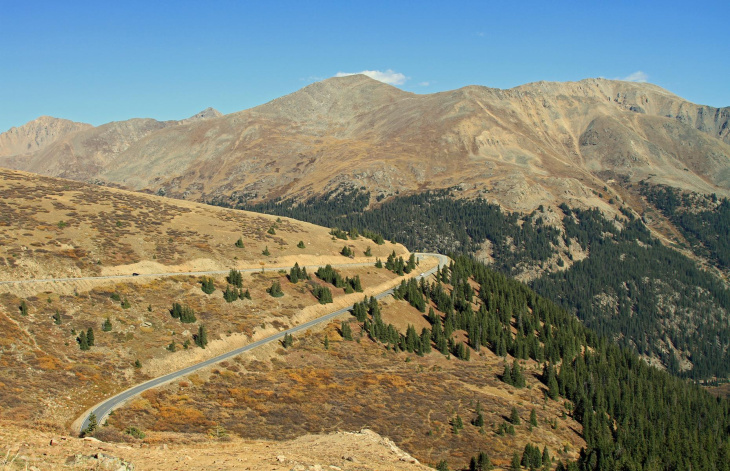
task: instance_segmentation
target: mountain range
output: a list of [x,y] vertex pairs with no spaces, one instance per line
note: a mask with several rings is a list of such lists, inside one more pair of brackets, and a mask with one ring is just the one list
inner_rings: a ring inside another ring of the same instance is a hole
[[43,117],[0,135],[0,166],[52,176],[99,183],[200,201],[233,197],[255,202],[279,197],[300,200],[344,188],[359,188],[370,192],[371,203],[399,194],[458,187],[471,195],[482,195],[510,210],[530,211],[541,204],[557,205],[562,202],[613,211],[598,191],[630,206],[633,200],[624,183],[646,180],[704,194],[730,195],[730,108],[716,108],[693,104],[655,85],[600,79],[564,83],[538,82],[504,90],[475,86],[426,95],[409,93],[361,75],[327,79],[257,107],[227,115],[208,109],[188,119],[162,122],[150,119],[135,119],[96,126]]

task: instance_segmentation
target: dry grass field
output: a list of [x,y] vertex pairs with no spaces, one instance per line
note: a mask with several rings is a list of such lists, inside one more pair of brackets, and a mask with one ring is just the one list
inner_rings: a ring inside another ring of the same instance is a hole
[[[346,243],[356,252],[353,261],[374,261],[376,257],[384,258],[393,250],[405,254],[405,248],[395,244],[377,245],[367,239],[345,241],[333,239],[329,229],[302,222],[242,211],[234,211],[183,201],[169,199],[14,171],[0,169],[0,281],[13,280],[188,271],[223,270],[233,268],[288,266],[297,261],[301,264],[335,263],[347,260],[338,254]],[[363,256],[367,247],[371,247],[373,257]],[[234,246],[239,237],[243,242],[243,248]],[[306,248],[296,247],[301,240]],[[267,247],[270,255],[262,255]]]
[[[498,379],[504,369],[503,359],[484,349],[466,362],[434,352],[424,356],[387,350],[364,335],[353,317],[342,321],[352,323],[354,341],[342,339],[339,320],[323,329],[296,336],[293,347],[272,346],[254,355],[241,356],[162,388],[147,392],[110,416],[108,430],[133,426],[153,433],[170,432],[204,435],[219,428],[236,437],[287,440],[312,434],[359,430],[366,427],[392,439],[396,444],[422,462],[434,465],[445,458],[453,469],[467,465],[470,457],[487,450],[495,465],[507,467],[514,451],[521,451],[527,443],[547,446],[553,457],[575,458],[583,443],[579,424],[568,417],[563,403],[545,399],[542,385],[535,376],[541,372],[541,366],[533,361],[524,361],[528,387],[519,390]],[[421,313],[402,301],[390,300],[382,303],[384,321],[405,326],[427,322]],[[508,422],[512,407],[516,407],[521,418],[514,435],[497,433],[499,426]],[[481,428],[470,424],[476,416],[477,403],[483,412],[485,424]],[[454,434],[452,424],[458,414],[465,428]],[[534,408],[538,425],[530,428],[529,417]],[[326,335],[330,348],[323,346]]]
[[[336,304],[320,306],[307,283],[291,284],[280,267],[326,263],[368,263],[341,271],[348,276],[360,275],[365,291],[380,290],[398,281],[393,273],[371,267],[376,256],[384,258],[392,251],[407,253],[403,246],[387,243],[381,247],[366,239],[344,241],[330,236],[329,229],[295,221],[205,206],[0,169],[0,281],[20,280],[24,283],[0,283],[0,369],[0,419],[55,428],[67,426],[88,407],[126,387],[214,356],[323,314],[352,299],[340,289],[332,289]],[[227,286],[226,275],[212,275],[215,291],[206,295],[201,288],[202,276],[129,276],[133,273],[170,273],[186,270],[227,270],[231,267],[257,269],[243,274],[242,291],[248,290],[251,298],[226,302],[222,295]],[[193,308],[197,322],[186,324],[170,316],[174,301]],[[128,278],[27,282],[39,278],[105,276],[127,274]],[[201,324],[206,326],[210,343],[204,351],[194,345],[193,338]],[[95,345],[87,351],[80,350],[79,337],[90,329],[94,331]],[[277,299],[265,292],[277,280],[285,295]],[[356,252],[353,259],[338,254],[346,243]],[[108,318],[112,326],[108,332],[101,328]],[[369,246],[374,256],[362,256]],[[245,247],[234,246],[240,237]],[[270,256],[261,254],[268,247]]]

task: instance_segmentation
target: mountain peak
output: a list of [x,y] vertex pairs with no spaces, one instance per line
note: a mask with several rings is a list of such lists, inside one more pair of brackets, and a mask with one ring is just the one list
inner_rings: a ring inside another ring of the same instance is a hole
[[217,118],[223,116],[223,114],[217,110],[211,107],[205,109],[188,118],[184,119],[179,122],[182,124],[186,124],[192,122],[213,118]]
[[57,140],[69,134],[82,130],[92,128],[92,125],[49,116],[41,116],[19,127],[12,127],[7,131],[0,134],[0,156],[9,156],[34,152],[43,149]]

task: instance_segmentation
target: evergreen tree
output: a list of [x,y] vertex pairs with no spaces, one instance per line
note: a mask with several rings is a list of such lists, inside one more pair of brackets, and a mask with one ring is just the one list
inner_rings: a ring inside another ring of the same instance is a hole
[[86,334],[86,331],[82,330],[77,338],[77,341],[81,350],[84,351],[89,350],[90,347],[89,347]]
[[531,425],[533,426],[537,426],[538,425],[536,413],[534,407],[531,411],[529,420]]
[[121,307],[124,309],[128,309],[131,308],[131,304],[126,297],[125,297],[121,303]]
[[59,311],[57,309],[52,317],[56,325],[60,325],[62,321],[61,315]]
[[268,248],[268,246],[266,246],[264,250],[262,252],[263,255],[266,256],[270,256],[270,252]]
[[511,411],[510,418],[510,422],[514,425],[520,425],[521,422],[519,414],[515,406],[513,406]]
[[87,331],[86,338],[88,346],[90,347],[95,345],[95,341],[93,329],[90,326]]
[[83,435],[90,435],[94,433],[98,427],[98,420],[96,415],[93,412],[89,414],[88,423],[87,427],[83,430]]
[[273,281],[271,287],[267,289],[267,292],[273,297],[280,297],[284,296],[284,293],[281,288],[279,281]]
[[275,235],[276,234],[275,227],[273,224],[268,230],[267,233],[271,235]]
[[383,268],[383,264],[381,260],[378,258],[377,257],[375,264],[375,268]]
[[23,316],[27,316],[28,314],[28,308],[27,304],[25,300],[22,300],[20,306],[19,305],[20,314]]
[[244,243],[241,237],[236,241],[235,246],[239,248],[244,248]]
[[513,362],[511,374],[512,378],[512,383],[515,387],[522,388],[526,385],[524,376],[517,360],[515,359]]
[[300,240],[298,244],[297,245],[298,248],[303,249],[305,248],[305,246],[304,242]]
[[201,287],[202,291],[206,294],[212,294],[215,290],[215,288],[213,280],[211,277],[203,277],[201,280]]
[[544,466],[549,468],[549,467],[552,462],[552,460],[549,453],[547,445],[545,445],[542,453],[541,460]]
[[354,255],[354,253],[352,249],[346,245],[345,245],[341,251],[341,255],[348,257],[353,257]]
[[343,321],[341,325],[341,330],[343,339],[347,341],[351,341],[353,340],[352,336],[352,332],[349,321],[348,323]]
[[208,343],[207,330],[204,324],[199,325],[198,333],[194,337],[195,344],[202,348],[206,347]]
[[328,350],[329,348],[329,340],[327,335],[325,335],[323,343],[325,350]]
[[226,277],[226,281],[231,285],[241,288],[242,286],[242,276],[241,272],[235,269],[231,269],[229,272],[228,276]]
[[231,287],[229,284],[223,294],[223,298],[224,298],[226,302],[230,303],[235,301],[239,299],[239,291],[236,289]]
[[293,336],[290,334],[285,334],[282,344],[284,348],[288,348],[292,346],[293,344]]
[[108,316],[104,322],[103,321],[102,327],[102,331],[107,332],[111,331],[112,329],[112,324],[109,317]]
[[364,253],[364,256],[369,257],[373,256],[372,255],[371,249],[369,245]]
[[510,463],[509,471],[520,471],[521,469],[521,461],[519,456],[517,452],[514,452]]
[[435,469],[438,471],[450,471],[448,464],[446,460],[442,460],[437,464]]
[[313,288],[312,293],[318,300],[320,304],[327,304],[333,302],[332,293],[328,287],[319,285],[315,285]]
[[504,366],[504,370],[502,376],[502,381],[506,383],[507,384],[514,385],[512,373],[512,369],[509,364],[505,361]]

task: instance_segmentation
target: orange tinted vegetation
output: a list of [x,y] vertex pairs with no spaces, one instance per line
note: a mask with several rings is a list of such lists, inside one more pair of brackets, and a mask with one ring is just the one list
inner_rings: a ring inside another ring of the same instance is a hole
[[[355,331],[353,336],[361,342],[345,342],[337,333],[336,324],[332,324],[322,333],[295,336],[294,346],[285,350],[280,348],[266,367],[261,361],[241,356],[230,362],[217,374],[200,375],[205,381],[185,390],[191,407],[195,407],[211,421],[244,438],[288,439],[306,434],[369,427],[394,440],[396,444],[428,464],[447,458],[452,467],[466,465],[470,456],[487,449],[496,465],[507,466],[514,450],[521,450],[529,442],[547,446],[553,456],[572,457],[583,444],[579,434],[580,425],[563,415],[562,403],[543,399],[542,386],[535,377],[541,367],[534,362],[526,361],[528,388],[520,390],[502,383],[498,378],[503,369],[502,361],[489,352],[473,353],[471,362],[448,360],[436,352],[421,358],[412,354],[388,352]],[[121,408],[109,423],[120,429],[133,423],[137,427],[182,432],[193,432],[200,429],[200,424],[176,422],[166,426],[154,408],[140,414],[130,408]],[[499,436],[496,432],[498,426],[506,421],[514,405],[523,419],[514,436]],[[152,392],[162,406],[175,404],[179,385],[172,385]],[[486,423],[482,430],[472,425],[478,401],[483,412]],[[458,413],[466,426],[458,435],[452,432],[451,422]],[[538,426],[529,431],[529,415],[533,408],[537,414]],[[325,333],[330,341],[329,351],[322,348]],[[561,453],[567,444],[570,451],[566,454]],[[549,424],[555,420],[555,429]]]

